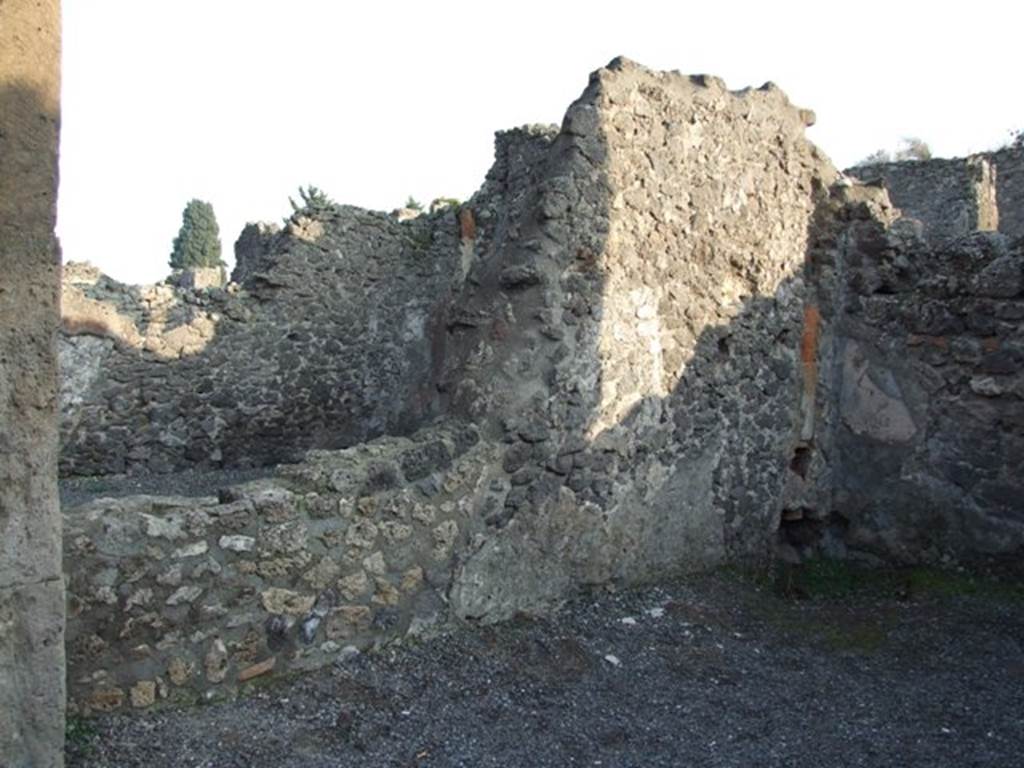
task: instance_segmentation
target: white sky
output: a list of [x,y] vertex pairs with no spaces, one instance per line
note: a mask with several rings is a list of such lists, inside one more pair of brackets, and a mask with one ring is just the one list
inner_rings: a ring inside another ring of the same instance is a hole
[[355,3],[303,0],[64,0],[63,113],[59,226],[65,260],[89,260],[126,283],[162,280],[185,202],[196,196],[214,204],[226,259],[245,221],[281,221],[299,185],[316,184],[338,202],[391,211],[411,194],[424,203],[440,195],[467,199],[478,187],[492,159],[493,131],[529,123],[556,123],[586,85],[588,73],[621,53],[652,68],[719,75],[734,89],[773,80],[799,105],[815,109],[819,122],[808,134],[843,168],[879,148],[894,148],[903,136],[921,136],[943,157],[996,147],[1024,124],[1020,31],[1024,13],[1014,2],[845,2],[588,0],[584,3],[544,0]]

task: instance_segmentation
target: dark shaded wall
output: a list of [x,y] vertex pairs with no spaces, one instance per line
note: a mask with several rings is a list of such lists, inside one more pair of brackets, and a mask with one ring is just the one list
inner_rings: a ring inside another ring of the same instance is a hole
[[1019,244],[996,232],[980,232],[931,245],[900,220],[881,189],[837,188],[815,254],[824,263],[816,289],[826,294],[820,361],[822,398],[815,441],[831,460],[809,465],[816,499],[783,515],[781,538],[801,555],[866,556],[897,562],[957,562],[1017,558],[1024,547],[1024,482],[1020,470],[1024,463],[1024,255]]
[[841,373],[840,416],[836,446],[841,463],[836,504],[850,522],[849,543],[901,561],[965,560],[988,555],[1013,555],[1024,547],[1024,354],[1024,253],[1000,235],[978,233],[931,250],[916,243],[881,246],[881,234],[867,231],[851,244],[846,277],[848,296],[839,364]]

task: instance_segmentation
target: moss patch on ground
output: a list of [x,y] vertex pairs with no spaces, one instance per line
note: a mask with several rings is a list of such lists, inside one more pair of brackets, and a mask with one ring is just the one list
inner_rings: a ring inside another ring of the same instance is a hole
[[929,566],[918,566],[902,568],[870,568],[839,560],[812,560],[798,566],[783,566],[777,571],[775,585],[780,594],[787,597],[824,600],[856,598],[936,599],[968,596],[987,597],[1000,600],[1024,600],[1024,582],[964,568],[948,569]]
[[761,595],[749,604],[757,618],[798,642],[806,642],[840,653],[874,654],[885,648],[911,613],[920,609],[933,610],[952,600],[964,599],[1009,603],[1024,603],[1024,579],[965,569],[947,569],[925,566],[898,568],[871,568],[845,561],[812,560],[798,566],[780,565],[770,570],[748,571],[731,568],[724,571],[730,578],[756,590]]
[[98,734],[96,726],[87,718],[76,716],[68,716],[65,725],[65,740],[69,748],[75,749],[79,754],[88,755],[93,747],[93,742]]

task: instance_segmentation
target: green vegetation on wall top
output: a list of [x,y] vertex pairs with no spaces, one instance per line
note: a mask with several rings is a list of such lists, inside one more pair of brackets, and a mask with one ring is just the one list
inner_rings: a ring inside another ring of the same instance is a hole
[[328,195],[316,186],[310,185],[306,187],[299,187],[300,206],[293,198],[289,197],[289,203],[293,211],[293,215],[299,215],[314,216],[332,211],[338,205]]

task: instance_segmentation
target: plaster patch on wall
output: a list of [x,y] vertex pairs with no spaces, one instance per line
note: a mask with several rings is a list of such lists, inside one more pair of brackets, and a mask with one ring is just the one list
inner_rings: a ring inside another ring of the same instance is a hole
[[870,361],[858,343],[849,340],[844,351],[841,396],[842,421],[856,434],[887,442],[907,442],[918,432],[913,418],[903,398],[898,381],[892,371]]

